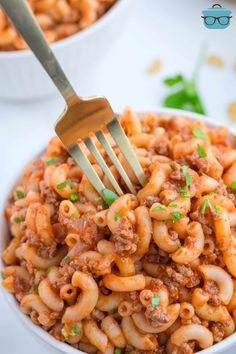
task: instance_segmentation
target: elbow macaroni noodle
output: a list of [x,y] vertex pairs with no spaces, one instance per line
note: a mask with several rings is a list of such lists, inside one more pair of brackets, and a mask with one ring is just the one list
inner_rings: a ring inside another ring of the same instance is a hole
[[[116,0],[27,0],[30,6],[35,15],[37,21],[43,31],[46,38],[49,43],[65,38],[79,32],[92,24],[100,18],[103,14],[109,10]],[[0,51],[22,50],[27,49],[27,45],[21,36],[17,32],[0,8]]]
[[[31,317],[35,324],[41,326],[56,338],[88,353],[161,353],[179,354],[185,352],[190,354],[209,347],[235,332],[236,310],[236,244],[235,237],[236,215],[236,152],[234,139],[223,127],[211,128],[202,122],[190,120],[184,117],[161,115],[149,113],[139,116],[127,108],[120,120],[131,142],[144,169],[147,181],[143,188],[138,187],[136,179],[128,167],[128,172],[137,190],[137,196],[128,193],[104,202],[66,151],[58,138],[53,138],[42,156],[27,165],[7,204],[5,212],[12,238],[2,256],[5,266],[2,270],[2,285],[16,297],[23,312]],[[79,4],[100,4],[104,10],[113,0],[59,1],[61,11],[70,11]],[[54,21],[52,15],[45,15],[47,5],[55,0],[30,1],[44,21],[50,25]],[[100,145],[96,143],[107,164],[125,191],[125,184]],[[112,188],[86,148],[87,156],[107,187]],[[126,170],[127,165],[117,146],[109,137],[115,152]],[[11,36],[11,32],[1,24],[4,18],[0,13],[0,28]],[[86,14],[86,22],[95,20],[94,16]]]

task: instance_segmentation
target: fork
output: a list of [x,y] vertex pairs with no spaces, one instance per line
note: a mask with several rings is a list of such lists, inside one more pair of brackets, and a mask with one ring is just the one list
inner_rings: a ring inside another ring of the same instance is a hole
[[66,106],[64,111],[55,124],[55,129],[56,133],[63,143],[69,153],[79,166],[84,174],[99,194],[103,197],[103,192],[106,187],[101,180],[84,152],[81,143],[84,143],[112,185],[118,195],[123,195],[123,191],[113,175],[99,151],[90,133],[91,131],[95,132],[96,138],[101,144],[122,178],[127,188],[131,193],[136,194],[136,190],[115,153],[106,134],[101,126],[106,124],[107,129],[132,169],[142,187],[145,183],[145,178],[143,170],[133,149],[126,135],[114,113],[107,99],[101,96],[87,97],[79,97],[68,80],[56,58],[48,45],[43,33],[39,27],[29,6],[24,0],[0,0],[0,4],[5,12],[24,39],[46,71],[65,100]]

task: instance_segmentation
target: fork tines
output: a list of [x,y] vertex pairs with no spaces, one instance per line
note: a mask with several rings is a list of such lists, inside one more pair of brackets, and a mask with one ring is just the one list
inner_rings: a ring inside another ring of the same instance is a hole
[[[124,156],[139,182],[143,186],[145,183],[145,176],[143,170],[133,149],[126,135],[117,118],[115,118],[105,126],[108,130],[121,152]],[[79,165],[81,169],[90,182],[101,196],[103,197],[102,191],[106,188],[84,152],[80,144],[75,144],[68,148],[70,153]],[[126,185],[128,190],[133,194],[136,194],[136,190],[118,158],[117,157],[111,145],[102,128],[95,133],[96,137],[103,147],[106,153],[116,168]],[[121,195],[124,193],[105,161],[98,149],[93,138],[95,134],[90,134],[90,136],[86,137],[83,141],[90,152],[110,182],[117,194]]]

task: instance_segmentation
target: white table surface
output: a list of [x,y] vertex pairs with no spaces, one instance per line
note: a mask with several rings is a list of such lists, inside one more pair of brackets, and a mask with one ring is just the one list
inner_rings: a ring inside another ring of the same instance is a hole
[[[165,89],[161,82],[163,77],[180,72],[190,75],[194,65],[201,43],[207,42],[209,46],[209,53],[220,55],[225,60],[225,69],[218,69],[205,65],[202,69],[199,81],[200,89],[208,114],[212,117],[228,125],[230,124],[226,111],[227,104],[232,100],[236,100],[236,73],[231,68],[236,59],[236,1],[220,1],[224,6],[228,6],[235,14],[230,27],[226,30],[206,30],[202,24],[201,11],[205,8],[211,6],[215,3],[207,0],[190,1],[186,0],[133,0],[133,10],[125,32],[107,55],[93,82],[81,83],[78,77],[78,91],[82,94],[104,94],[109,98],[114,108],[119,113],[127,104],[137,110],[156,110],[160,105]],[[0,165],[2,169],[0,173],[0,179],[6,186],[5,176],[10,175],[25,162],[38,151],[53,133],[53,123],[63,108],[63,102],[59,97],[50,100],[37,102],[23,102],[13,103],[0,101],[0,142],[1,146]],[[46,350],[36,342],[18,321],[0,294],[0,354],[47,354]],[[147,67],[157,58],[161,59],[164,68],[157,74],[152,76],[146,74]],[[15,151],[9,150],[9,138],[13,143]],[[235,349],[227,352],[229,354],[235,353]]]

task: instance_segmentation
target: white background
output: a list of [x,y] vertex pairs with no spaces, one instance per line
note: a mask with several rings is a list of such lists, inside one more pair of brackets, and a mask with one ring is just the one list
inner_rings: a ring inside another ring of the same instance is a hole
[[[206,65],[202,68],[199,80],[200,91],[203,97],[207,112],[211,117],[228,125],[230,124],[226,111],[227,104],[232,100],[236,100],[236,72],[231,68],[236,60],[236,2],[221,0],[221,4],[231,9],[235,15],[229,29],[215,31],[205,29],[202,23],[201,11],[207,7],[213,6],[214,2],[205,0],[129,0],[133,2],[133,7],[126,30],[106,56],[93,81],[81,82],[78,77],[78,93],[85,95],[98,94],[104,94],[109,98],[115,110],[119,112],[127,105],[131,106],[136,110],[156,110],[160,105],[165,89],[161,82],[163,77],[180,72],[191,75],[202,42],[208,43],[208,54],[218,54],[225,60],[225,69],[218,69]],[[2,188],[8,188],[8,180],[6,176],[10,176],[22,167],[25,162],[34,155],[53,134],[53,124],[63,107],[63,101],[58,97],[46,101],[34,102],[0,102],[0,141],[1,147],[0,164],[1,168],[0,179]],[[46,354],[46,350],[32,339],[30,334],[23,328],[0,295],[0,354]],[[158,74],[151,76],[146,73],[147,67],[156,59],[161,59],[163,65],[162,69]],[[227,354],[235,353],[234,349]]]

